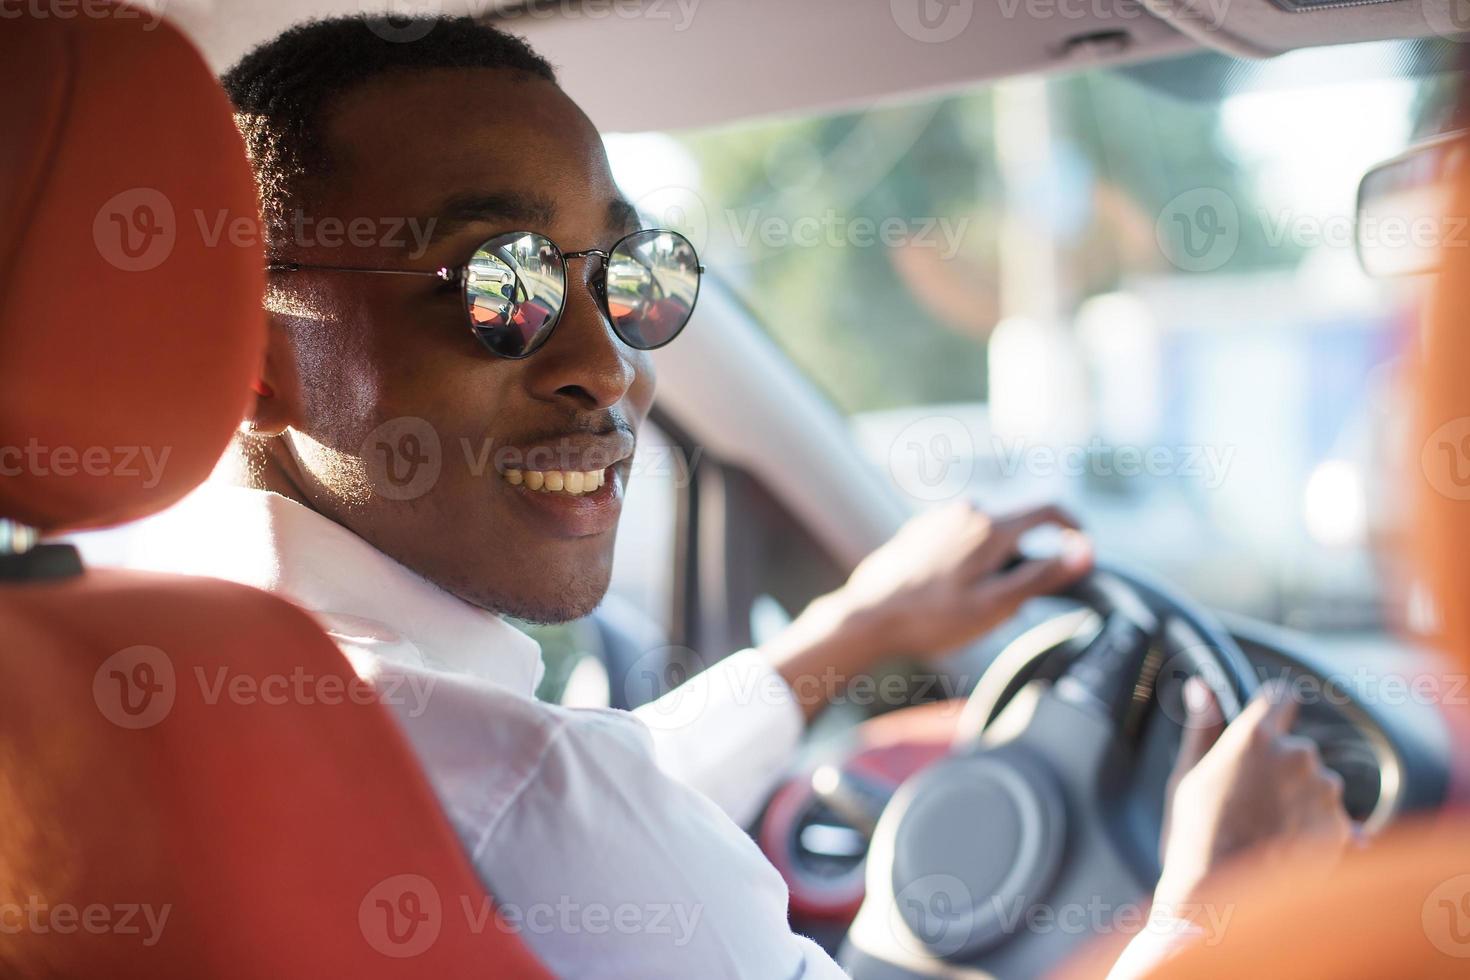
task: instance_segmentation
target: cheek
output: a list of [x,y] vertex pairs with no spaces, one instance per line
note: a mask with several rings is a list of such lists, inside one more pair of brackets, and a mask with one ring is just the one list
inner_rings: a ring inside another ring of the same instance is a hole
[[360,441],[367,425],[374,418],[384,387],[371,342],[364,331],[355,326],[360,320],[349,319],[340,308],[330,316],[314,320],[296,320],[291,327],[302,431],[317,441],[344,452]]

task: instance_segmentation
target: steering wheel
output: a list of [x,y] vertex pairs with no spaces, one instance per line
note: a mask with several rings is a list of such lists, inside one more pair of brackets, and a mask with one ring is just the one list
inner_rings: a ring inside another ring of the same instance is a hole
[[856,980],[948,976],[1034,977],[1046,973],[1117,916],[1138,910],[1157,880],[1160,819],[1127,805],[1138,761],[1134,750],[1140,720],[1157,706],[1178,723],[1183,720],[1179,686],[1191,675],[1210,685],[1227,720],[1235,718],[1256,687],[1248,662],[1228,633],[1200,606],[1141,574],[1101,565],[1067,595],[1098,615],[1102,627],[1052,684],[1026,684],[982,731],[961,732],[948,756],[900,785],[877,819],[867,857],[865,899],[842,950],[843,965]]

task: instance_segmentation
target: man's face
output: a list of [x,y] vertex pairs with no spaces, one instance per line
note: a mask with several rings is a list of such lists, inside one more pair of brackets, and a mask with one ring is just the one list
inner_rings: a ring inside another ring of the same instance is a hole
[[[615,534],[636,431],[649,410],[655,385],[647,354],[628,347],[613,334],[593,293],[600,258],[569,259],[565,308],[550,341],[525,360],[498,359],[485,351],[470,332],[459,291],[436,279],[308,270],[274,277],[272,306],[290,352],[275,369],[293,393],[296,419],[272,451],[300,493],[317,509],[424,577],[477,606],[534,620],[559,621],[585,614],[602,598],[609,580]],[[517,73],[476,69],[399,74],[352,91],[327,109],[327,145],[334,164],[318,217],[371,219],[381,239],[400,218],[435,223],[427,250],[416,256],[412,225],[398,230],[397,241],[328,246],[318,227],[303,223],[279,257],[314,264],[431,270],[462,265],[481,241],[507,231],[537,231],[566,251],[607,249],[638,225],[613,183],[598,134],[580,111],[554,84]],[[606,486],[594,493],[536,492],[505,479],[508,470],[601,472]]]

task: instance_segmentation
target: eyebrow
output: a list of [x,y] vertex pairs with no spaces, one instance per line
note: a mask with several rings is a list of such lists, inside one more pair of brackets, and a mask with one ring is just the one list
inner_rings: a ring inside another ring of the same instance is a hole
[[617,198],[609,203],[607,215],[607,225],[610,230],[625,231],[639,230],[641,224],[640,217],[636,208],[624,198]]
[[[469,224],[505,221],[526,225],[528,230],[544,229],[554,225],[558,210],[550,199],[532,195],[496,192],[469,192],[449,197],[437,210],[432,238],[437,241],[453,235]],[[639,226],[639,216],[636,208],[620,196],[609,202],[605,218],[609,231],[635,231]]]
[[508,221],[544,228],[553,224],[556,213],[556,207],[547,199],[528,195],[493,192],[469,192],[451,196],[436,210],[433,238],[437,240],[453,235],[467,225],[479,222]]

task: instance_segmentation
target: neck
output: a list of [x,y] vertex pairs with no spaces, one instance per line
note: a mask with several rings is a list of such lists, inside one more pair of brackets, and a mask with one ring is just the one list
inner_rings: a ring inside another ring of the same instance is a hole
[[297,502],[310,509],[320,512],[304,491],[299,468],[284,435],[268,438],[242,433],[235,438],[231,448],[234,466],[230,481],[238,485],[254,489],[270,491]]

